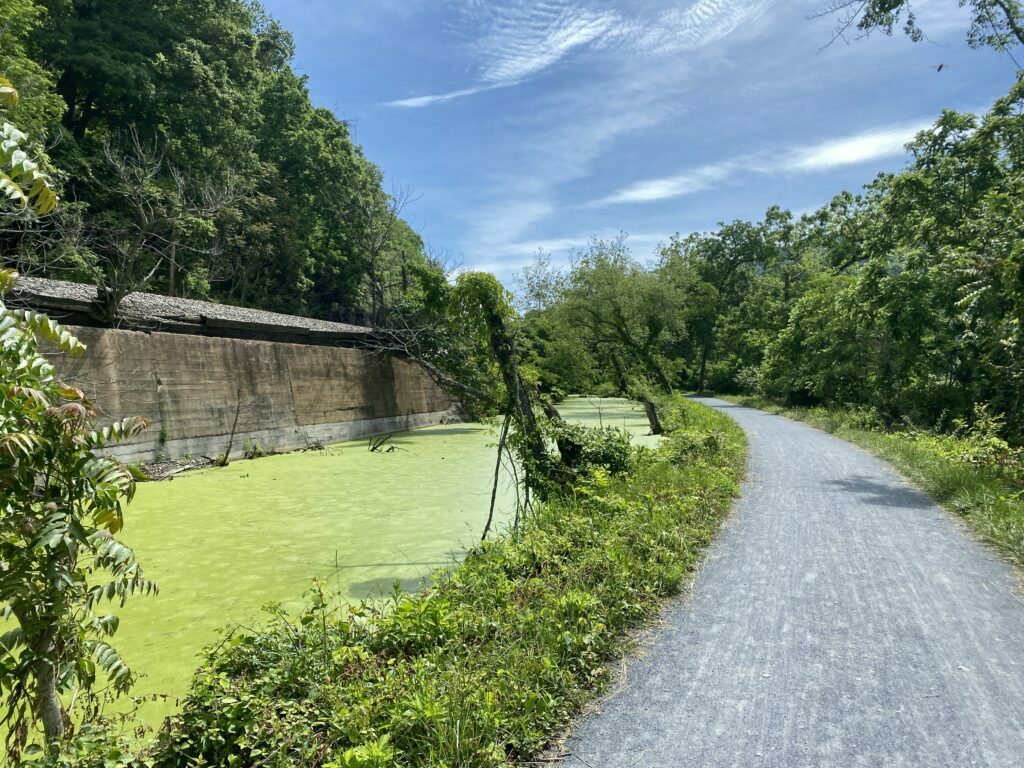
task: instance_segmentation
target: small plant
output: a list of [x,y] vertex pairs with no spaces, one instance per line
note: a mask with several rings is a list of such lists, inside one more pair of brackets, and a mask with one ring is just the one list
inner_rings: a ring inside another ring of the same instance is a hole
[[243,451],[244,458],[248,460],[259,458],[265,455],[264,449],[259,441],[246,438]]

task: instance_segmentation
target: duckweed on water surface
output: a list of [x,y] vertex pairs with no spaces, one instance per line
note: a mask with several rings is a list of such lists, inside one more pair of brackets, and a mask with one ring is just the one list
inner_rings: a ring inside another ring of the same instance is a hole
[[[134,599],[120,613],[122,620],[117,642],[126,659],[144,675],[133,692],[138,695],[165,694],[178,698],[186,691],[201,648],[216,639],[219,627],[253,620],[265,603],[281,602],[286,610],[297,609],[312,577],[323,577],[332,589],[354,600],[387,593],[397,580],[407,589],[416,588],[433,570],[455,563],[464,548],[477,542],[487,513],[494,467],[494,432],[482,424],[455,424],[395,435],[396,452],[370,454],[364,441],[332,446],[325,451],[273,456],[142,485],[127,514],[124,537],[162,588],[159,597]],[[642,410],[627,401],[573,398],[558,406],[568,420],[625,427],[638,436],[648,430]],[[144,703],[140,716],[153,725],[176,708],[173,700]],[[498,529],[514,510],[514,490],[506,480],[499,486]]]

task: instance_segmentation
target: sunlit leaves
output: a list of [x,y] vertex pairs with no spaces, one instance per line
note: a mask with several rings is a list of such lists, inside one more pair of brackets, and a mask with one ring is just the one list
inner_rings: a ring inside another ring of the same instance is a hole
[[0,197],[5,198],[20,210],[31,209],[35,214],[46,215],[56,211],[58,198],[47,177],[40,169],[39,164],[31,160],[25,148],[27,144],[27,136],[9,123],[4,123],[0,132]]
[[93,448],[100,448],[113,443],[121,442],[137,435],[146,429],[149,425],[149,421],[141,417],[128,417],[96,431],[90,432],[87,437],[88,445]]
[[14,287],[18,277],[18,273],[12,269],[0,269],[0,298],[8,292]]
[[47,315],[30,310],[9,310],[10,315],[28,329],[59,348],[65,353],[73,355],[80,355],[84,353],[86,348],[76,337]]
[[12,110],[16,108],[19,102],[19,94],[17,90],[13,85],[6,77],[0,76],[0,107],[8,110]]
[[92,656],[98,668],[103,671],[115,689],[122,692],[128,690],[132,683],[132,674],[131,670],[114,648],[105,642],[96,640],[92,644]]

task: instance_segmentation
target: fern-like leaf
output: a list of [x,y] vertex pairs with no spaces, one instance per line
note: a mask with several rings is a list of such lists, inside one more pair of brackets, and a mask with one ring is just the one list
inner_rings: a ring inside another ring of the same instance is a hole
[[13,459],[28,458],[47,445],[48,441],[43,437],[30,432],[21,431],[0,436],[0,455],[4,455]]
[[72,355],[79,355],[84,353],[86,348],[77,338],[58,323],[43,313],[27,310],[10,310],[10,314],[25,327],[42,338],[61,349],[65,353]]
[[112,646],[102,640],[95,640],[90,643],[91,647],[91,654],[98,668],[104,672],[113,687],[120,692],[126,692],[131,686],[133,681],[131,669]]
[[85,440],[90,448],[101,448],[113,443],[123,442],[139,434],[149,426],[149,420],[136,416],[123,419],[99,430],[90,433]]

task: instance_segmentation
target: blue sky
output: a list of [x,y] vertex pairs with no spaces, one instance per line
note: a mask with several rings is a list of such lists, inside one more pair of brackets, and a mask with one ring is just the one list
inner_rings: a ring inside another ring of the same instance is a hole
[[964,39],[969,21],[955,0],[918,0],[915,7],[929,40],[915,44],[903,36],[876,36],[818,51],[830,39],[835,19],[809,21],[807,16],[825,0],[507,0],[263,0],[267,8],[296,36],[296,67],[307,76],[314,101],[352,122],[356,139],[393,185],[413,186],[419,198],[404,214],[430,245],[469,267],[491,270],[507,281],[542,248],[559,262],[590,237],[628,232],[635,255],[647,257],[672,234],[713,228],[717,221],[758,218],[773,203],[800,213],[819,207],[842,189],[859,189],[880,171],[897,168],[907,160],[902,145],[945,107],[981,111],[1013,83],[1015,68],[1005,54],[967,49]]

